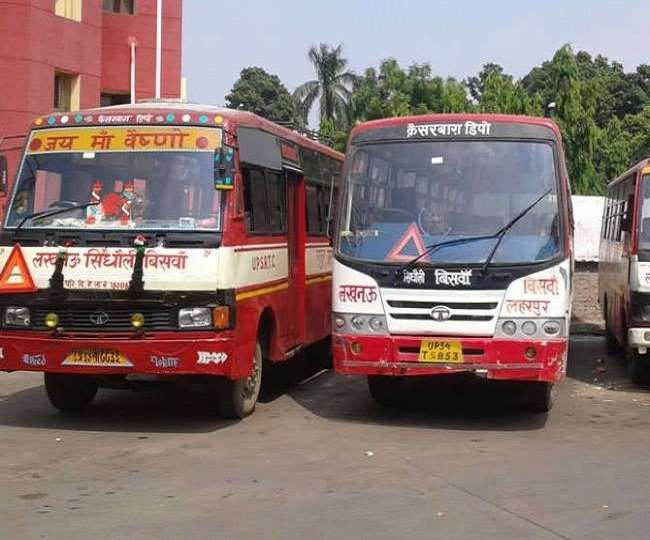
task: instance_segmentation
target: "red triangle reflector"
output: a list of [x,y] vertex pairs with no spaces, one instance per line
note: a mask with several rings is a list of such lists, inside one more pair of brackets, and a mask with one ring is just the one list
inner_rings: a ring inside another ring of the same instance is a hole
[[0,275],[0,294],[5,293],[27,293],[34,292],[38,290],[34,283],[26,262],[19,245],[15,245]]
[[426,248],[421,235],[416,225],[415,224],[411,224],[403,235],[390,250],[386,257],[386,261],[407,261],[412,259],[415,255],[408,255],[404,254],[404,250],[411,244],[415,247],[416,255],[420,255],[426,250]]

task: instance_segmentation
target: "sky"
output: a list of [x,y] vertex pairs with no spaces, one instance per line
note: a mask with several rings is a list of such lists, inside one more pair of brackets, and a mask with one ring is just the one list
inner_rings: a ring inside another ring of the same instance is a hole
[[259,66],[279,77],[290,91],[315,75],[306,55],[310,46],[319,43],[342,44],[351,69],[358,73],[388,57],[396,58],[404,68],[413,63],[430,63],[435,74],[463,79],[479,72],[484,63],[493,62],[501,64],[508,73],[521,77],[533,67],[550,58],[561,45],[570,43],[575,51],[585,50],[594,55],[601,54],[622,63],[626,70],[633,71],[639,63],[650,63],[650,0],[328,0],[321,2],[310,0],[184,0],[183,25],[183,76],[187,78],[189,100],[194,102],[221,105],[244,67]]

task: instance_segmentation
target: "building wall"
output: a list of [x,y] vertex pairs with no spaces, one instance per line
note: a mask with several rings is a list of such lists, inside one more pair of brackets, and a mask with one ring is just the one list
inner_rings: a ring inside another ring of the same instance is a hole
[[[54,100],[54,75],[57,71],[80,75],[80,108],[99,107],[101,93],[128,94],[130,89],[130,61],[129,38],[134,37],[138,44],[136,82],[136,98],[154,97],[156,9],[156,0],[136,0],[136,15],[105,13],[102,8],[102,0],[82,0],[82,11],[80,23],[54,14],[54,0],[0,0],[0,132],[0,138],[6,138],[0,145],[0,151],[5,152],[9,161],[11,180],[15,172],[23,140],[12,137],[25,133],[35,118],[52,111]],[[163,0],[163,32],[162,97],[180,97],[182,0]]]
[[598,302],[598,262],[576,262],[575,271],[573,278],[573,288],[574,286],[573,298],[572,319],[574,323],[586,323],[592,325],[604,326],[604,323]]

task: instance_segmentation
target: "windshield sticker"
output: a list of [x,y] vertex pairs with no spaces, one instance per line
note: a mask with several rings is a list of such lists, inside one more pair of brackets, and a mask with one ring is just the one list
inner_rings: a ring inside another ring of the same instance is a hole
[[403,283],[408,284],[425,285],[425,274],[422,269],[418,268],[419,269],[407,270],[403,270]]
[[553,277],[554,278],[542,279],[534,279],[528,278],[524,280],[524,294],[528,293],[535,294],[547,294],[555,296],[559,295],[559,284],[557,278]]
[[130,151],[172,151],[176,150],[197,151],[211,151],[221,146],[221,133],[220,129],[187,127],[145,126],[136,128],[125,126],[124,127],[96,128],[73,128],[36,130],[32,132],[26,154],[61,152],[81,152],[89,156],[91,152]]
[[444,285],[454,287],[459,286],[457,285],[471,286],[472,269],[467,269],[456,272],[450,272],[443,269],[436,269],[434,275],[436,285]]
[[466,121],[465,123],[451,124],[415,124],[411,123],[407,124],[406,135],[408,138],[415,137],[435,137],[472,136],[490,136],[491,124],[485,121],[478,123],[471,121]]
[[377,288],[373,286],[342,285],[341,285],[339,286],[338,295],[339,301],[346,303],[346,302],[353,303],[371,303],[377,300],[378,296]]
[[548,312],[550,301],[546,300],[527,300],[515,299],[515,300],[506,300],[506,309],[508,313],[514,313],[524,315],[531,315],[540,316]]

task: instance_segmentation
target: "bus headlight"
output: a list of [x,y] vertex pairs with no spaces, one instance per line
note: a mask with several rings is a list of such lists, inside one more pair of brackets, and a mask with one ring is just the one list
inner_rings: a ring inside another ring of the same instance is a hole
[[524,334],[528,336],[534,336],[537,331],[537,326],[533,321],[527,320],[529,321],[526,321],[522,324],[521,329]]
[[502,330],[504,334],[511,336],[515,334],[517,329],[516,323],[513,321],[509,320],[502,323]]
[[207,307],[197,307],[195,308],[183,308],[179,310],[178,317],[178,324],[180,328],[203,328],[212,326],[212,316],[211,309]]
[[20,327],[29,327],[31,324],[31,320],[29,308],[17,306],[9,306],[5,310],[4,321],[5,326]]
[[382,315],[348,314],[334,313],[332,319],[333,326],[335,331],[343,333],[360,334],[370,335],[377,334],[387,334],[387,329],[386,318]]
[[364,317],[358,315],[354,315],[350,320],[352,326],[357,330],[361,330],[364,326]]
[[559,322],[550,320],[544,323],[543,328],[544,333],[551,336],[555,336],[555,335],[559,334],[560,330],[561,330],[561,326]]

